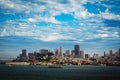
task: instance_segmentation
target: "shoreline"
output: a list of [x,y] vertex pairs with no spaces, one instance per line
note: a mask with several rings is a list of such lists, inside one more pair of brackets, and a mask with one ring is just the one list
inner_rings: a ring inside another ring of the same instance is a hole
[[67,64],[69,63],[61,64],[55,64],[48,62],[38,62],[34,63],[28,62],[0,62],[1,65],[34,65],[47,66],[53,66],[58,65],[63,66],[76,65],[80,66],[83,65],[89,65],[102,66],[120,66],[120,64]]

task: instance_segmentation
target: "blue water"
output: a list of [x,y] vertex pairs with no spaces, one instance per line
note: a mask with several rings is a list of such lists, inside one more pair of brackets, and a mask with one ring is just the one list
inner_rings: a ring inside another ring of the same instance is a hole
[[75,66],[65,66],[62,68],[49,68],[46,66],[36,66],[32,65],[28,66],[20,66],[20,65],[18,66],[14,65],[10,66],[6,65],[0,65],[0,80],[120,80],[120,67],[110,66],[93,66],[89,65]]

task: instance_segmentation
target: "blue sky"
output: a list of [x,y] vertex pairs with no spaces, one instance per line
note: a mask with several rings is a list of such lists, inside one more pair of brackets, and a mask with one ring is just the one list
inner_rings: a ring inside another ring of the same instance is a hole
[[107,52],[112,49],[114,52],[118,50],[119,47],[120,49],[120,5],[119,7],[120,1],[118,0],[0,0],[0,58],[12,58],[17,56],[21,51],[24,48],[28,50],[28,52],[38,51],[42,48],[47,48],[53,50],[60,47],[61,45],[64,49],[64,50],[68,49],[72,50],[73,49],[75,44],[80,44],[81,48],[81,50],[85,50],[85,52],[90,54],[97,53],[101,55],[103,55],[104,50],[105,51]]

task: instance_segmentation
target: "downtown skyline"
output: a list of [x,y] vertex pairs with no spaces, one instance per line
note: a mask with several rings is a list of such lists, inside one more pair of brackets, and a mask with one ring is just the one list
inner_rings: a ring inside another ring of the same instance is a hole
[[9,58],[16,57],[22,49],[27,49],[29,53],[30,52],[34,51],[38,51],[41,49],[49,49],[54,50],[60,46],[64,47],[63,48],[63,52],[65,50],[72,50],[74,49],[73,45],[79,44],[81,50],[85,50],[85,53],[92,54],[96,53],[102,55],[103,55],[104,51],[109,53],[109,50],[113,50],[113,52],[117,51],[120,47],[120,9],[119,5],[120,1],[118,0],[110,1],[112,0],[103,1],[105,0],[95,0],[91,1],[87,0],[37,0],[33,1],[29,0],[1,0],[0,3],[0,58]]

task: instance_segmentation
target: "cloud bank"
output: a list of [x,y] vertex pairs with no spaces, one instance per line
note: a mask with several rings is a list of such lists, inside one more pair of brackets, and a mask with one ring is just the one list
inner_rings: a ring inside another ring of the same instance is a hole
[[[118,40],[120,36],[120,24],[118,24],[114,26],[114,22],[110,23],[115,27],[112,27],[106,24],[109,24],[109,20],[120,21],[120,13],[116,13],[118,12],[112,9],[117,8],[119,8],[120,7],[116,5],[115,2],[120,2],[116,0],[114,1],[107,1],[101,0],[97,1],[85,0],[80,1],[78,0],[59,0],[61,1],[55,0],[37,0],[33,1],[27,0],[1,0],[0,3],[0,14],[2,18],[0,24],[1,24],[0,29],[0,36],[30,36],[34,39],[36,39],[49,42],[60,41],[73,41],[78,42],[95,39],[101,39],[105,40],[116,39]],[[94,6],[93,7],[91,10],[90,5]],[[108,22],[105,23],[105,21],[108,21]]]

